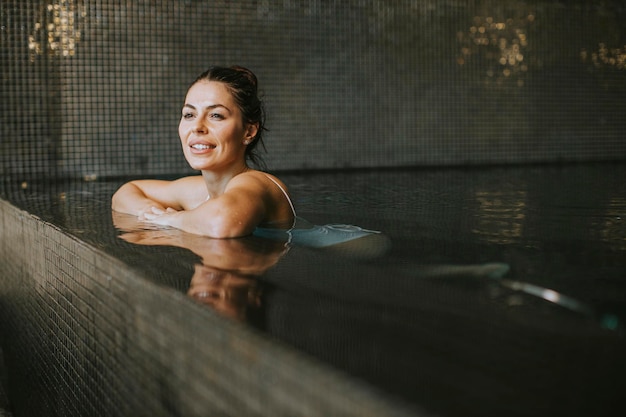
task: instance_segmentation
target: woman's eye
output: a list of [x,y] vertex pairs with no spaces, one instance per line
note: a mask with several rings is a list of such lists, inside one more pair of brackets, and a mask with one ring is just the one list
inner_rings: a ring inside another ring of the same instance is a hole
[[220,120],[224,119],[223,115],[222,115],[218,113],[211,113],[210,116],[211,119],[215,119]]
[[191,113],[183,113],[183,119],[188,120],[193,118],[193,114]]

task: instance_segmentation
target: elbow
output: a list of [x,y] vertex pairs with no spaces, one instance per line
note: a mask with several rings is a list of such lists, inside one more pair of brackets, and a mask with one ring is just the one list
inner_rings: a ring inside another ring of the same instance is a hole
[[127,197],[126,193],[128,188],[128,184],[124,184],[112,195],[111,200],[111,209],[114,211],[130,214],[136,214],[131,212],[127,206],[128,195]]
[[120,189],[119,189],[112,195],[111,200],[111,209],[115,211],[120,211],[121,203],[120,193]]

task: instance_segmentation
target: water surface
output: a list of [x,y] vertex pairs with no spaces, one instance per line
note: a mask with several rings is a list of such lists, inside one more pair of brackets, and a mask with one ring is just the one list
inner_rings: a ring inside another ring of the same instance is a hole
[[610,415],[625,408],[621,395],[626,382],[624,326],[626,318],[626,200],[626,166],[615,164],[584,165],[472,169],[372,171],[280,175],[290,188],[299,216],[316,225],[348,224],[382,232],[383,239],[319,248],[252,237],[227,241],[190,236],[174,230],[138,230],[115,223],[110,211],[110,196],[121,182],[3,184],[3,197],[125,261],[157,284],[173,286],[228,318],[245,322],[266,334],[369,383],[401,401],[417,404],[442,415]]

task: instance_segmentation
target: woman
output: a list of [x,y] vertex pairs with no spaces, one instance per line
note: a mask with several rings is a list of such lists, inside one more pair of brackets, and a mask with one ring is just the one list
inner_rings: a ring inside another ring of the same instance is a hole
[[267,228],[290,229],[295,221],[295,213],[284,184],[275,177],[249,167],[246,161],[254,159],[253,151],[262,139],[265,117],[262,103],[257,94],[257,78],[250,70],[235,66],[230,68],[214,67],[200,75],[188,89],[179,126],[179,134],[185,158],[192,168],[200,171],[202,175],[186,177],[173,181],[149,180],[137,180],[124,184],[112,197],[112,207],[115,211],[135,215],[146,222],[173,227],[192,233],[217,238],[239,237],[251,234],[258,225]]

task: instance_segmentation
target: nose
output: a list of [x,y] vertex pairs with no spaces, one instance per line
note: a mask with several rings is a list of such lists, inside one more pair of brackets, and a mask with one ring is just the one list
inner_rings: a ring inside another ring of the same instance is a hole
[[195,134],[206,134],[208,131],[205,121],[203,117],[198,117],[196,120],[193,130]]

